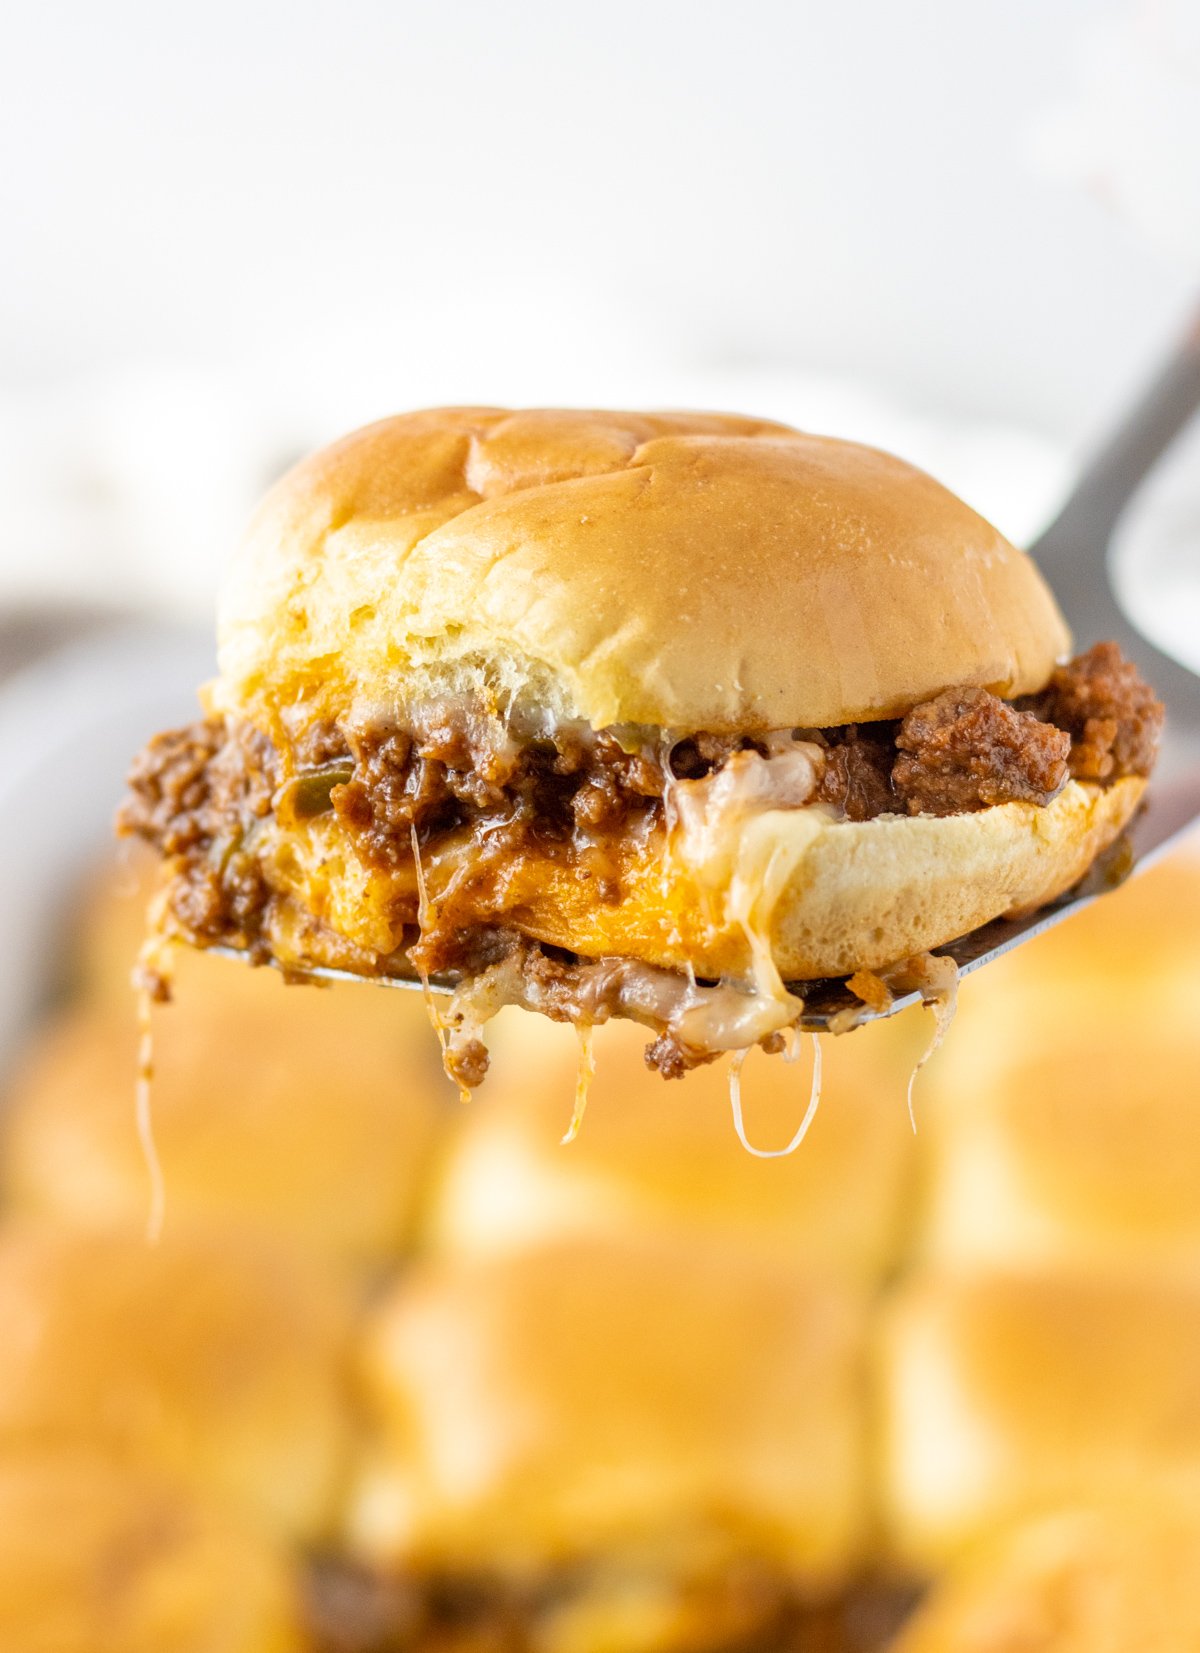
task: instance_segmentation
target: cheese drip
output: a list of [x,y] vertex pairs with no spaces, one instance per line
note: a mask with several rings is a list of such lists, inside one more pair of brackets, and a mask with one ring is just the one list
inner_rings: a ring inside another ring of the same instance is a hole
[[173,961],[167,929],[168,891],[165,886],[154,895],[147,910],[146,932],[137,957],[132,978],[136,1002],[138,1037],[135,1094],[135,1127],[148,1179],[148,1204],[145,1234],[148,1245],[159,1245],[165,1220],[165,1181],[153,1129],[154,1030],[153,1004],[171,998],[173,975]]
[[575,1029],[579,1050],[575,1099],[572,1115],[568,1129],[561,1140],[561,1145],[565,1146],[575,1141],[582,1127],[591,1083],[596,1073],[596,1061],[593,1046],[593,1026],[578,1024]]
[[[805,805],[818,784],[823,759],[819,747],[783,735],[770,737],[766,757],[755,751],[736,752],[715,774],[696,781],[668,780],[665,795],[668,825],[663,882],[669,884],[672,858],[687,869],[704,903],[704,915],[714,930],[742,929],[750,953],[749,977],[701,985],[693,976],[625,957],[583,961],[573,968],[570,998],[556,997],[527,970],[518,952],[459,985],[440,1021],[450,1065],[480,1037],[485,1024],[507,1004],[566,1020],[583,1030],[618,1014],[670,1035],[701,1059],[722,1052],[742,1052],[793,1027],[804,1010],[803,999],[786,988],[774,960],[769,938],[775,911],[807,848],[829,822],[823,810]],[[777,832],[778,816],[785,810],[792,825],[787,834]]]
[[[790,1156],[802,1143],[816,1115],[820,1100],[822,1084],[822,1048],[815,1032],[812,1036],[813,1052],[813,1066],[809,1100],[806,1110],[794,1135],[784,1148],[772,1150],[763,1150],[753,1145],[747,1137],[743,1119],[741,1089],[741,1075],[748,1051],[737,1051],[731,1059],[729,1071],[729,1087],[731,1107],[736,1131],[743,1148],[754,1157],[762,1159],[776,1159]],[[785,1054],[785,1061],[794,1061],[796,1047],[794,1043]],[[796,1035],[797,1029],[789,1029],[789,1034]]]
[[[751,749],[733,754],[716,774],[694,781],[667,780],[670,827],[667,854],[687,868],[702,894],[708,924],[713,932],[741,929],[750,952],[750,972],[747,981],[721,983],[722,999],[708,997],[684,1009],[670,1029],[681,1042],[697,1050],[743,1050],[793,1025],[803,1011],[803,998],[787,989],[775,962],[770,937],[776,908],[810,844],[827,824],[825,812],[809,805],[823,769],[823,755],[817,746],[784,736],[771,737],[766,757]],[[787,810],[791,829],[785,835],[775,831],[777,815]]]

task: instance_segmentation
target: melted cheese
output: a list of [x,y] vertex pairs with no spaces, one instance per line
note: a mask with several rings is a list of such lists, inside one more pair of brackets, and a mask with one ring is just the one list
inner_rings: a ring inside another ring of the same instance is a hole
[[135,1093],[135,1116],[138,1139],[148,1177],[149,1197],[146,1225],[146,1240],[149,1245],[156,1246],[161,1238],[165,1216],[165,1182],[153,1130],[152,1107],[152,1091],[154,1071],[154,1049],[151,993],[144,987],[137,990],[138,1060]]
[[934,1030],[927,1046],[910,1075],[907,1091],[907,1101],[910,1124],[916,1135],[916,1124],[913,1099],[916,1080],[920,1072],[942,1043],[954,1018],[957,1006],[958,968],[954,960],[948,957],[925,953],[909,960],[904,965],[896,967],[897,985],[903,984],[905,990],[917,989],[921,994],[923,1004],[933,1012]]
[[[458,1085],[461,1102],[469,1101],[469,1093],[457,1078],[454,1065],[451,1060],[451,1047],[444,1021],[436,1003],[427,971],[418,966],[418,976],[421,984],[426,1013],[439,1043],[444,1070],[449,1078]],[[429,907],[428,894],[416,825],[414,821],[409,827],[418,895],[418,928],[423,933],[427,926]]]
[[[766,757],[752,751],[735,753],[715,774],[698,781],[669,780],[665,793],[668,828],[663,879],[669,884],[672,860],[686,864],[714,928],[740,927],[746,938],[751,964],[748,978],[703,985],[687,975],[629,958],[603,959],[577,965],[569,996],[559,995],[556,1002],[510,958],[459,986],[439,1022],[450,1058],[480,1036],[486,1022],[507,1004],[569,1018],[579,1029],[618,1014],[671,1034],[684,1047],[703,1057],[720,1052],[743,1052],[775,1034],[793,1028],[803,1010],[803,999],[787,989],[775,963],[769,939],[776,909],[811,841],[829,824],[825,811],[808,805],[821,773],[822,755],[817,747],[782,736],[772,742]],[[578,1130],[579,1098],[586,1098],[586,1057],[569,1138]],[[786,835],[778,832],[778,816],[786,809],[791,827]]]
[[[436,1019],[452,1071],[455,1054],[465,1051],[499,1009],[509,1004],[572,1021],[580,1035],[581,1050],[574,1111],[564,1141],[574,1140],[581,1123],[593,1068],[590,1027],[615,1014],[670,1033],[681,1046],[702,1058],[721,1052],[734,1053],[728,1083],[736,1131],[746,1150],[764,1159],[790,1153],[803,1141],[818,1108],[821,1089],[821,1048],[815,1037],[812,1085],[806,1110],[790,1143],[782,1150],[758,1150],[747,1140],[741,1108],[741,1068],[747,1051],[773,1036],[783,1035],[788,1061],[797,1059],[803,999],[783,982],[770,944],[777,908],[811,845],[830,823],[827,810],[810,802],[822,773],[823,755],[816,746],[781,735],[770,740],[766,756],[752,750],[735,753],[713,775],[687,782],[668,777],[664,793],[667,827],[663,875],[669,887],[673,866],[685,868],[701,899],[701,917],[715,932],[742,931],[750,956],[747,976],[702,986],[694,977],[629,958],[603,958],[573,966],[569,984],[545,985],[515,954],[462,984],[451,997],[448,1012]],[[956,971],[952,961],[924,955],[870,977],[871,999],[883,1002],[892,992],[918,989],[936,1016],[935,1034],[912,1079],[937,1048],[953,1015]],[[417,858],[422,920],[425,912],[424,883]],[[785,811],[788,830],[779,829]]]
[[174,963],[167,929],[168,911],[168,889],[164,886],[152,899],[147,911],[146,932],[137,957],[133,979],[136,998],[138,1037],[137,1066],[135,1088],[135,1124],[148,1178],[147,1243],[155,1247],[161,1239],[165,1217],[165,1181],[153,1129],[154,1032],[153,1005],[155,997],[170,997]]
[[[743,932],[752,958],[749,980],[696,991],[698,1002],[682,1007],[672,1030],[682,1042],[698,1050],[741,1050],[792,1025],[803,1010],[803,998],[789,991],[775,964],[770,939],[776,907],[809,846],[829,821],[824,811],[808,804],[819,782],[823,761],[820,749],[808,743],[778,740],[766,758],[753,751],[736,752],[716,773],[698,781],[668,781],[669,821],[668,855],[685,865],[706,901],[708,922],[716,930],[735,926]],[[789,833],[776,831],[778,813],[789,813]]]
[[579,1063],[577,1072],[575,1102],[569,1127],[562,1139],[562,1145],[568,1145],[576,1140],[583,1123],[591,1083],[596,1073],[596,1062],[593,1045],[593,1028],[589,1025],[577,1024],[575,1029],[579,1046]]
[[[812,1036],[813,1052],[813,1067],[809,1101],[799,1126],[789,1143],[781,1149],[765,1150],[756,1147],[748,1139],[744,1125],[741,1096],[741,1074],[748,1051],[738,1051],[731,1059],[729,1070],[729,1092],[736,1133],[744,1149],[754,1157],[764,1159],[782,1158],[791,1155],[802,1143],[816,1115],[820,1100],[822,1084],[822,1048],[818,1037],[814,1032]],[[797,1037],[790,1040],[784,1060],[795,1061],[799,1042]],[[789,1029],[790,1034],[797,1035],[799,1030]]]

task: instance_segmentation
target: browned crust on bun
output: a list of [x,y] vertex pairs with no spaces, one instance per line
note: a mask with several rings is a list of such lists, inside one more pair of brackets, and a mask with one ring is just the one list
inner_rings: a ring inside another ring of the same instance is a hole
[[722,1051],[780,1047],[802,1013],[803,982],[899,968],[948,1003],[951,964],[913,961],[1001,915],[1040,907],[1077,882],[1132,817],[1155,759],[1163,707],[1112,642],[1065,662],[1069,633],[1033,562],[936,481],[899,459],[857,444],[729,415],[456,408],[400,416],[355,433],[296,467],[267,497],[221,600],[220,669],[202,723],[157,737],[135,768],[124,828],[149,838],[174,863],[164,928],[200,945],[232,946],[298,974],[324,967],[369,976],[436,976],[455,996],[440,1025],[448,1071],[467,1088],[481,1081],[488,1058],[479,1030],[507,1002],[585,1027],[623,1015],[657,1031],[647,1059],[671,1076]]
[[1032,562],[963,502],[923,472],[873,448],[728,415],[441,409],[392,418],[350,435],[297,466],[266,498],[227,584],[221,607],[219,704],[267,727],[291,708],[317,719],[465,686],[528,699],[559,717],[581,717],[597,728],[624,723],[736,732],[894,717],[949,686],[982,686],[1008,697],[1038,690],[1070,644],[1060,613]]

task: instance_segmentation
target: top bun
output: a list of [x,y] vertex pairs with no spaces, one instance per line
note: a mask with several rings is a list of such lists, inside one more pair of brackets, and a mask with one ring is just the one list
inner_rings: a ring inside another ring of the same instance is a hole
[[741,732],[895,717],[950,685],[980,685],[1007,697],[1040,689],[1070,643],[1055,602],[1031,561],[966,505],[920,470],[874,449],[735,416],[455,408],[399,416],[360,430],[303,462],[275,487],[260,509],[222,597],[217,705],[272,728],[290,707],[305,720],[398,708],[414,698],[471,688],[558,719],[580,717],[596,727],[635,723],[682,731]]

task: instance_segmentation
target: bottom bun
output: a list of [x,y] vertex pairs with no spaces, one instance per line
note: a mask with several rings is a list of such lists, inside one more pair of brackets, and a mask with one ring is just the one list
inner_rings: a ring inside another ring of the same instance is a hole
[[1104,788],[1072,782],[1049,806],[1011,803],[960,816],[893,818],[832,828],[813,844],[784,895],[773,948],[784,976],[799,979],[875,968],[953,940],[994,919],[1038,908],[1072,887],[1128,824],[1145,790],[1145,780],[1130,777]]
[[[1104,787],[1073,781],[1047,806],[1016,802],[952,816],[883,816],[860,824],[835,820],[818,807],[767,811],[735,820],[704,863],[690,860],[677,844],[665,853],[661,838],[606,846],[621,899],[606,903],[569,862],[530,848],[506,886],[508,904],[496,910],[495,923],[586,958],[628,958],[708,978],[748,979],[754,972],[754,941],[769,945],[778,972],[789,982],[881,969],[960,937],[997,917],[1040,907],[1074,885],[1127,825],[1145,792],[1145,779],[1129,776]],[[371,976],[404,945],[402,913],[415,885],[412,865],[386,871],[364,860],[344,824],[330,814],[281,835],[269,872],[276,899],[268,930],[273,956],[298,971],[318,964]],[[464,870],[459,857],[427,857],[423,877],[434,906]]]
[[[752,964],[745,919],[764,932],[780,974],[789,981],[841,976],[887,966],[955,939],[1000,916],[1038,908],[1074,885],[1127,825],[1145,792],[1145,779],[1128,776],[1106,787],[1071,781],[1048,806],[1017,802],[951,816],[886,816],[859,823],[834,821],[815,809],[773,810],[748,820],[737,836],[736,862],[721,860],[712,868],[720,886],[711,893],[677,853],[670,857],[668,879],[657,855],[625,870],[625,896],[616,907],[597,904],[590,888],[549,863],[540,896],[521,913],[520,927],[534,938],[589,956],[629,956],[711,977],[747,975]],[[749,910],[734,918],[723,895],[738,878],[752,891]]]

